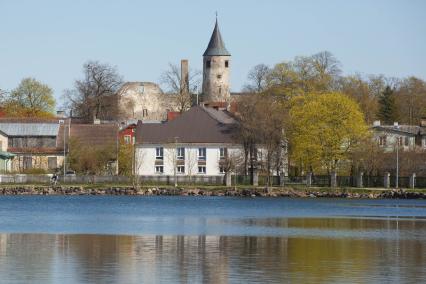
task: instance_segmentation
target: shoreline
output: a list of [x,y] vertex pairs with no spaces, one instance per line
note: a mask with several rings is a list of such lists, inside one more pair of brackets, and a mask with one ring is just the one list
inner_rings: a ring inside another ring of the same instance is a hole
[[99,185],[68,185],[54,186],[32,185],[4,185],[0,187],[0,196],[25,195],[107,195],[146,196],[219,196],[242,197],[282,197],[305,198],[348,198],[371,199],[426,199],[426,190],[418,189],[409,190],[401,189],[379,189],[357,188],[345,188],[313,187],[309,188],[292,186],[267,188],[261,187],[242,187],[238,188],[214,187],[190,186],[182,186],[177,188],[164,186],[146,186],[142,187],[124,186],[115,185],[111,186]]

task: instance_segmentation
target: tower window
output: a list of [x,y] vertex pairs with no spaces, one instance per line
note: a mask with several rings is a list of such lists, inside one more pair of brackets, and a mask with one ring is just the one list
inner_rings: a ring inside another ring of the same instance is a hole
[[223,76],[219,74],[218,76],[217,74],[217,79],[221,79],[222,77]]
[[223,88],[219,87],[219,92],[220,96],[222,93],[222,89]]
[[229,61],[227,60],[225,60],[225,67],[228,68],[229,66]]
[[208,60],[206,62],[206,68],[210,68],[211,66],[211,62],[212,61]]

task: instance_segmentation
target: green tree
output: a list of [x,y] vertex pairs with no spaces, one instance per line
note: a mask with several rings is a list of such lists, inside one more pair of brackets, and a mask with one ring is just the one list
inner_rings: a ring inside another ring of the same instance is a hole
[[70,168],[78,173],[83,174],[99,175],[100,174],[111,174],[110,170],[107,166],[116,159],[115,152],[115,145],[89,145],[83,144],[77,139],[71,139],[69,143],[68,163]]
[[380,98],[379,99],[379,109],[378,118],[385,124],[391,124],[394,122],[398,121],[398,113],[396,104],[395,100],[394,91],[388,84],[385,89]]
[[25,117],[49,117],[53,116],[55,101],[52,90],[49,86],[40,82],[33,78],[26,78],[21,81],[18,87],[10,92],[10,94],[5,97],[3,103],[5,112],[8,116]]
[[132,176],[132,167],[133,169],[132,163],[134,159],[134,152],[133,145],[130,144],[120,143],[119,148],[118,160],[119,170],[119,175]]
[[313,171],[325,171],[330,172],[338,169],[339,162],[347,160],[349,153],[356,143],[367,134],[367,126],[357,103],[347,96],[340,93],[328,93],[324,94],[313,93],[302,96],[298,96],[292,99],[290,103],[290,115],[291,125],[290,129],[291,151],[292,160],[300,165],[303,169]]

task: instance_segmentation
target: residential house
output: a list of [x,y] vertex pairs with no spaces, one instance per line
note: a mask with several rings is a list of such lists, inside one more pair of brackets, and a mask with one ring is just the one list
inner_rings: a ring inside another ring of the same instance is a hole
[[394,150],[396,145],[398,145],[405,151],[417,149],[426,149],[426,119],[422,119],[420,125],[401,125],[396,122],[392,125],[381,125],[380,121],[375,121],[372,128],[373,132],[373,136],[375,140],[386,152],[390,152]]
[[4,170],[8,170],[20,172],[36,168],[53,171],[62,166],[64,154],[63,131],[63,125],[59,119],[24,119],[0,118],[1,147],[3,152],[7,152],[3,156],[11,160],[10,164]]
[[67,141],[67,152],[88,148],[108,149],[111,158],[107,166],[109,171],[112,173],[117,171],[117,167],[116,163],[118,154],[119,138],[119,127],[117,123],[105,123],[101,124],[97,119],[94,124],[87,124],[73,123],[71,119],[69,131],[69,144]]
[[135,134],[136,130],[137,122],[136,120],[132,120],[121,123],[119,131],[119,139],[120,143],[134,145],[135,143]]
[[136,132],[136,157],[135,170],[138,175],[146,176],[159,175],[173,175],[190,176],[194,175],[211,176],[221,176],[225,174],[225,160],[232,157],[241,156],[243,149],[241,145],[235,142],[237,122],[227,111],[200,106],[195,106],[174,119],[160,124],[146,124],[139,120]]
[[8,143],[8,138],[6,134],[4,132],[0,131],[0,172],[7,172],[11,171],[11,164],[12,160],[15,156],[15,154],[8,152],[7,153]]

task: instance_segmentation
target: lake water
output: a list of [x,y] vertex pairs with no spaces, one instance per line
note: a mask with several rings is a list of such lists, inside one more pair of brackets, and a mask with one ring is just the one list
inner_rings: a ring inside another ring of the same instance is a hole
[[71,196],[0,196],[0,283],[231,283],[426,283],[426,200],[373,200],[261,198],[199,197]]

